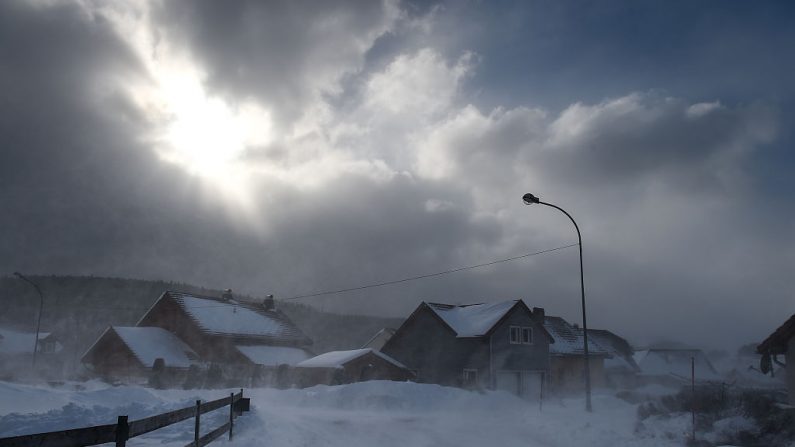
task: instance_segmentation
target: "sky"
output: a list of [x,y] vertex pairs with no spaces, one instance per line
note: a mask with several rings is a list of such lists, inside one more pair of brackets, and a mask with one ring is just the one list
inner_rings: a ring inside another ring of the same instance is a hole
[[[575,229],[561,212],[541,205],[525,206],[520,197],[528,191],[572,213],[582,232],[589,327],[611,329],[639,345],[667,338],[702,347],[733,347],[763,339],[795,311],[791,280],[795,264],[794,133],[795,116],[795,9],[790,2],[689,1],[439,2],[402,1],[174,1],[9,0],[0,6],[0,272],[110,276],[172,280],[278,299],[417,276],[575,244]],[[420,302],[475,303],[519,298],[576,323],[580,318],[578,251],[572,247],[523,259],[437,277],[348,293],[296,300],[330,311],[390,316],[407,316]]]

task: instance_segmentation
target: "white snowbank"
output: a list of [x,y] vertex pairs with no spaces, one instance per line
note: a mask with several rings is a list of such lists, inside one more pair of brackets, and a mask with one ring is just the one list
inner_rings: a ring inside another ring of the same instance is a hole
[[[599,394],[594,395],[594,413],[586,413],[581,398],[544,402],[543,408],[503,392],[476,393],[454,388],[406,382],[372,381],[347,385],[284,390],[266,389],[245,390],[244,394],[252,399],[252,411],[237,419],[235,440],[230,444],[244,446],[326,446],[341,447],[376,446],[389,447],[422,446],[602,446],[681,446],[685,437],[658,436],[652,429],[640,434],[635,432],[636,407],[609,395]],[[207,400],[226,395],[232,390],[152,390],[139,387],[116,387],[90,382],[85,390],[77,390],[73,384],[57,388],[44,388],[0,382],[0,437],[114,422],[117,415],[127,415],[134,419],[190,405],[197,399]],[[188,420],[175,426],[153,432],[135,440],[134,445],[182,446],[191,440],[193,420]],[[208,429],[222,424],[227,412],[219,411],[202,418]],[[20,406],[21,395],[26,402]],[[217,445],[229,443],[222,439]]]

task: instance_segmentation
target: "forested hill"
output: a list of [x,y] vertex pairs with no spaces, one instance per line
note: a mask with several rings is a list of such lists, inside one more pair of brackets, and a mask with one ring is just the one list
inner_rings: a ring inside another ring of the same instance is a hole
[[[108,325],[134,325],[162,293],[167,290],[176,290],[220,297],[220,291],[175,282],[77,276],[30,276],[41,288],[45,297],[41,331],[56,332],[74,357],[81,355]],[[402,319],[352,315],[343,315],[318,311],[308,305],[277,301],[277,307],[290,317],[314,342],[312,349],[319,353],[331,350],[359,348],[381,328],[399,326]],[[0,277],[0,325],[12,327],[22,330],[34,330],[39,298],[33,287],[15,277]],[[236,295],[240,300],[252,300],[252,297]]]

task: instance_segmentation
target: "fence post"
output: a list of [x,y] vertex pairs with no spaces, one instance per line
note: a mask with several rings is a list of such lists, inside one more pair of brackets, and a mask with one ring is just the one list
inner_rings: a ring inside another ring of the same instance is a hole
[[201,400],[196,400],[195,418],[194,441],[194,447],[199,447],[200,431]]
[[229,432],[228,439],[231,441],[233,437],[234,411],[234,392],[230,393],[229,416]]
[[128,416],[118,416],[115,434],[115,443],[116,447],[125,447],[129,436]]

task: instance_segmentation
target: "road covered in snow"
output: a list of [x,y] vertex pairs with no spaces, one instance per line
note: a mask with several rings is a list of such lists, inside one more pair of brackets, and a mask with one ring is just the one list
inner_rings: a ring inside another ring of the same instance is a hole
[[[283,447],[294,446],[380,446],[384,447],[429,446],[592,446],[670,446],[683,445],[688,428],[685,419],[670,421],[654,429],[637,423],[637,406],[607,394],[594,395],[594,413],[585,413],[582,399],[546,400],[542,407],[502,392],[480,393],[433,385],[398,382],[373,381],[339,386],[320,386],[304,389],[256,389],[243,391],[251,399],[252,410],[236,420],[235,438],[230,445]],[[70,383],[54,387],[25,385],[0,382],[0,437],[111,423],[120,415],[129,415],[131,420],[191,405],[198,399],[211,400],[227,395],[231,390],[157,390],[133,386],[111,386],[100,382]],[[130,440],[132,446],[181,446],[193,440],[193,419]],[[223,423],[226,413],[220,410],[201,417],[208,430]],[[229,445],[225,438],[210,445]]]

